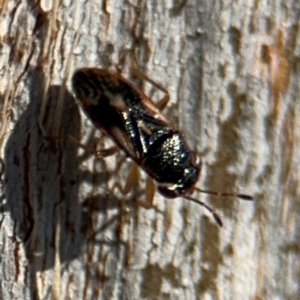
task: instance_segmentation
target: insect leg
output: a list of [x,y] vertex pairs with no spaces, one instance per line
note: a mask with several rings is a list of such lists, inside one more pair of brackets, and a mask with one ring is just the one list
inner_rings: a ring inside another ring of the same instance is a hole
[[146,207],[151,208],[149,207],[153,207],[153,202],[156,189],[153,179],[149,176],[147,176],[146,181],[146,191],[145,189],[146,195]]
[[133,76],[137,77],[143,80],[147,81],[155,87],[161,91],[165,93],[165,96],[156,103],[155,106],[161,111],[166,107],[170,99],[170,96],[168,90],[167,90],[161,85],[150,78],[145,74],[137,69],[132,69],[132,72]]
[[113,146],[105,149],[97,150],[95,152],[96,156],[101,157],[107,157],[113,155],[118,151],[118,147],[117,146]]
[[[119,184],[115,184],[113,189],[116,188],[121,191],[124,195],[128,194],[133,187],[137,185],[139,177],[139,168],[137,164],[133,162],[132,161],[129,172],[124,188]],[[146,203],[142,207],[149,208],[153,207],[153,201],[156,189],[153,179],[149,176],[147,176],[146,179],[146,185],[145,189],[146,195]]]
[[99,150],[96,150],[86,146],[81,143],[71,135],[66,135],[68,136],[58,137],[51,137],[52,139],[59,140],[67,140],[74,144],[80,148],[91,154],[93,154],[99,157],[107,157],[113,155],[118,151],[118,147],[116,146],[111,146],[111,147]]
[[129,192],[135,184],[136,185],[138,178],[138,165],[136,163],[132,162],[130,168],[128,176],[124,187],[122,191],[125,195],[129,193]]
[[169,93],[168,95],[166,95],[161,99],[160,99],[158,103],[155,104],[155,105],[160,111],[164,110],[164,109],[167,105],[170,99]]

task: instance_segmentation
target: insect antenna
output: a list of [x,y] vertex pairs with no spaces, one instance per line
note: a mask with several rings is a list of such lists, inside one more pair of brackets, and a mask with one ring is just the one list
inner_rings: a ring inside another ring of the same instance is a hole
[[[235,197],[244,200],[248,201],[252,201],[253,199],[253,197],[249,195],[236,193],[226,193],[211,191],[195,188],[195,190],[197,190],[199,192],[212,195],[226,197]],[[196,203],[202,206],[208,210],[212,215],[219,226],[222,227],[223,225],[223,223],[220,217],[214,209],[205,203],[199,200],[189,196],[185,195],[184,194],[184,198],[191,201]]]
[[202,206],[208,210],[212,215],[219,226],[222,227],[223,225],[223,223],[220,217],[217,213],[213,208],[209,206],[205,203],[201,201],[186,195],[182,196],[186,199],[196,203]]
[[227,193],[219,192],[204,190],[197,188],[194,189],[197,190],[199,192],[212,195],[226,197],[235,197],[244,200],[248,201],[252,201],[253,199],[253,197],[249,195],[236,193]]

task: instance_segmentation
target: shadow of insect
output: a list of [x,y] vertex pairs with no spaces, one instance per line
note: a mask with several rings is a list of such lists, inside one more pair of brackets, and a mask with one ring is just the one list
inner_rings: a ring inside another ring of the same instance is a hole
[[[78,154],[78,147],[64,138],[55,139],[51,135],[51,130],[57,120],[56,110],[61,92],[62,86],[50,86],[47,95],[44,118],[40,121],[41,100],[43,96],[43,74],[38,70],[31,70],[29,74],[30,100],[28,105],[18,120],[9,136],[5,149],[5,155],[3,163],[4,174],[3,178],[4,190],[1,207],[4,214],[8,212],[13,223],[14,233],[12,240],[16,260],[24,261],[18,265],[29,279],[28,288],[33,299],[37,299],[37,272],[45,271],[54,267],[57,254],[64,271],[73,260],[81,255],[83,250],[90,247],[108,247],[110,251],[126,251],[126,245],[120,239],[120,223],[124,217],[119,210],[121,206],[133,205],[134,195],[124,202],[119,198],[110,193],[105,192],[107,183],[113,175],[108,171],[104,160],[95,159],[96,169],[92,172],[83,170],[82,164],[91,157],[89,153]],[[71,136],[78,141],[81,137],[81,122],[78,107],[72,95],[65,91],[63,99],[59,137]],[[94,272],[91,266],[90,273],[96,275],[95,286],[107,280],[105,273]],[[93,191],[84,194],[81,190],[82,185],[95,187]],[[89,255],[82,258],[85,264],[89,264]],[[23,250],[27,261],[18,257]],[[110,261],[111,265],[117,265],[118,261]],[[110,239],[105,238],[108,230],[110,234]],[[19,269],[17,273],[22,273]]]

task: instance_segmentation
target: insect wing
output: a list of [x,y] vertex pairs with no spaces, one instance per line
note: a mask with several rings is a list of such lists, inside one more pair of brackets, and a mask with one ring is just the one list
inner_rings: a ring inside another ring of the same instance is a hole
[[73,87],[87,115],[101,131],[110,136],[120,148],[124,150],[129,156],[140,165],[144,156],[147,152],[148,145],[152,135],[159,131],[163,131],[170,127],[169,123],[146,95],[133,84],[118,74],[112,73],[106,70],[85,68],[76,71],[73,77]]

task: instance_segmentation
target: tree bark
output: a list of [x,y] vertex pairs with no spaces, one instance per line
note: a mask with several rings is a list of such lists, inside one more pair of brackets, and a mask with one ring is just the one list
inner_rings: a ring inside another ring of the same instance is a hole
[[[0,222],[1,226],[0,299],[299,299],[300,241],[299,228],[300,180],[300,109],[299,92],[300,49],[299,20],[300,6],[298,2],[280,3],[253,1],[110,1],[55,1],[5,0],[0,2],[1,24],[0,96],[1,100],[1,182],[2,198]],[[121,151],[105,159],[92,155],[90,149],[106,147],[112,143],[98,132],[76,104],[70,82],[74,70],[84,66],[115,70],[136,83],[156,102],[164,95],[156,88],[134,77],[132,70],[138,69],[168,90],[171,98],[165,113],[172,124],[184,132],[187,143],[201,155],[203,167],[197,187],[220,192],[241,192],[255,196],[253,202],[194,193],[194,197],[214,207],[221,216],[224,225],[221,229],[203,207],[182,198],[165,199],[156,192],[152,205],[146,202],[145,175],[140,171],[136,186],[126,195],[121,194],[130,163]],[[69,136],[86,146],[85,150],[69,140]]]

